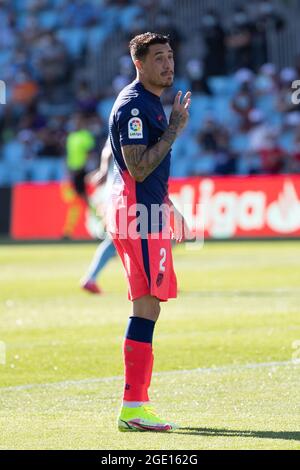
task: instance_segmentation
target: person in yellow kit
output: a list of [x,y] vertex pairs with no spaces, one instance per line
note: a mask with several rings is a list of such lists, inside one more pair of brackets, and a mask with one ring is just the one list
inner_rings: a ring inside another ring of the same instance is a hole
[[89,153],[95,146],[95,140],[93,135],[87,128],[86,118],[83,115],[77,114],[75,123],[76,129],[68,135],[66,144],[67,156],[67,166],[73,186],[77,194],[85,200],[89,206],[89,203],[86,192],[85,181],[85,177],[87,173],[86,165],[89,157]]
[[[95,146],[95,139],[92,133],[88,130],[87,119],[83,114],[77,114],[75,120],[75,130],[68,135],[66,143],[66,163],[72,187],[77,195],[86,203],[94,213],[95,209],[92,205],[88,197],[86,190],[85,178],[88,172],[87,167],[90,152]],[[82,204],[78,204],[78,198],[72,197],[73,198],[68,198],[71,205],[69,206],[63,230],[63,235],[67,238],[71,237],[79,219],[82,208]]]

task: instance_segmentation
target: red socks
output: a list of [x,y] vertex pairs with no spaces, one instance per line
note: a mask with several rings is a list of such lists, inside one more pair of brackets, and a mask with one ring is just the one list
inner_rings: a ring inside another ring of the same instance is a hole
[[124,345],[124,358],[125,374],[124,401],[143,402],[149,401],[148,390],[151,380],[153,365],[153,361],[152,344],[148,342],[144,342],[136,341],[131,339],[125,338]]
[[155,322],[141,317],[132,316],[129,319],[127,330],[125,335],[124,348],[125,383],[123,400],[126,402],[141,403],[149,401],[148,390],[150,386],[153,366],[153,359],[152,344]]

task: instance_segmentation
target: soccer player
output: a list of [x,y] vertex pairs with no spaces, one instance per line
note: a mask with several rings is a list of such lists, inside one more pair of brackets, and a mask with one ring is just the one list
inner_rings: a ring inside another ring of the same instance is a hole
[[66,162],[72,184],[77,194],[89,205],[90,203],[86,192],[85,179],[87,172],[86,166],[89,156],[89,152],[95,147],[95,140],[91,132],[87,128],[87,118],[81,114],[77,114],[75,117],[75,130],[68,135],[66,143],[67,157]]
[[87,173],[87,164],[90,152],[95,147],[95,140],[92,134],[87,128],[87,118],[81,113],[75,115],[75,130],[68,135],[66,142],[66,151],[67,155],[66,162],[67,168],[69,173],[70,181],[75,193],[71,200],[67,196],[66,200],[72,204],[68,204],[68,208],[66,218],[63,229],[63,234],[64,238],[71,238],[73,234],[81,215],[82,211],[85,210],[84,205],[81,204],[76,196],[79,196],[80,200],[85,202],[93,213],[95,213],[95,209],[87,195],[85,180]]
[[[108,218],[111,235],[126,272],[129,287],[128,294],[133,306],[132,315],[129,320],[123,348],[125,372],[125,382],[122,408],[118,420],[118,426],[120,431],[172,431],[177,426],[158,416],[149,403],[148,391],[151,380],[153,364],[152,343],[154,328],[160,312],[160,302],[177,296],[177,286],[172,259],[170,229],[166,222],[165,209],[173,206],[168,196],[168,183],[171,153],[171,147],[181,130],[187,125],[191,93],[187,92],[182,100],[182,91],[176,95],[168,124],[160,99],[162,92],[173,84],[174,70],[174,60],[168,37],[158,34],[149,32],[134,37],[129,44],[131,56],[136,68],[137,78],[121,91],[115,102],[110,116],[109,127],[111,145],[115,166],[115,175],[112,194],[112,209]],[[177,212],[174,216],[184,224],[184,218]],[[157,217],[156,211],[157,207],[162,209],[161,216]]]
[[[81,287],[85,290],[93,294],[101,294],[102,292],[96,281],[102,271],[107,264],[116,254],[116,250],[111,237],[107,233],[105,238],[98,247],[87,271],[87,272],[81,282]],[[109,139],[108,138],[101,152],[100,166],[98,171],[90,176],[90,180],[92,183],[99,186],[101,200],[100,203],[102,207],[98,207],[98,215],[105,213],[105,207],[111,195],[112,177],[113,172],[112,169],[112,153]]]

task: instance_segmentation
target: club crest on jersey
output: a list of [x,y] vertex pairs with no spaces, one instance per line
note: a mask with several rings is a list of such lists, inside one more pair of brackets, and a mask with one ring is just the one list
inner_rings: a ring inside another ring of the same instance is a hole
[[157,287],[161,286],[162,282],[163,282],[164,274],[162,273],[158,273],[157,280],[156,278],[156,283]]
[[143,124],[141,119],[137,117],[133,117],[135,118],[131,118],[128,123],[128,138],[131,139],[142,139],[143,137]]

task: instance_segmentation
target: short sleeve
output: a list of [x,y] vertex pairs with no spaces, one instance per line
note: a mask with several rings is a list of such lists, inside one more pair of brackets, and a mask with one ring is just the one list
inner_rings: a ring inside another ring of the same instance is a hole
[[126,145],[149,145],[149,128],[147,120],[144,114],[138,106],[133,105],[129,106],[128,105],[119,109],[119,110],[116,116],[119,133],[120,141],[121,146]]

